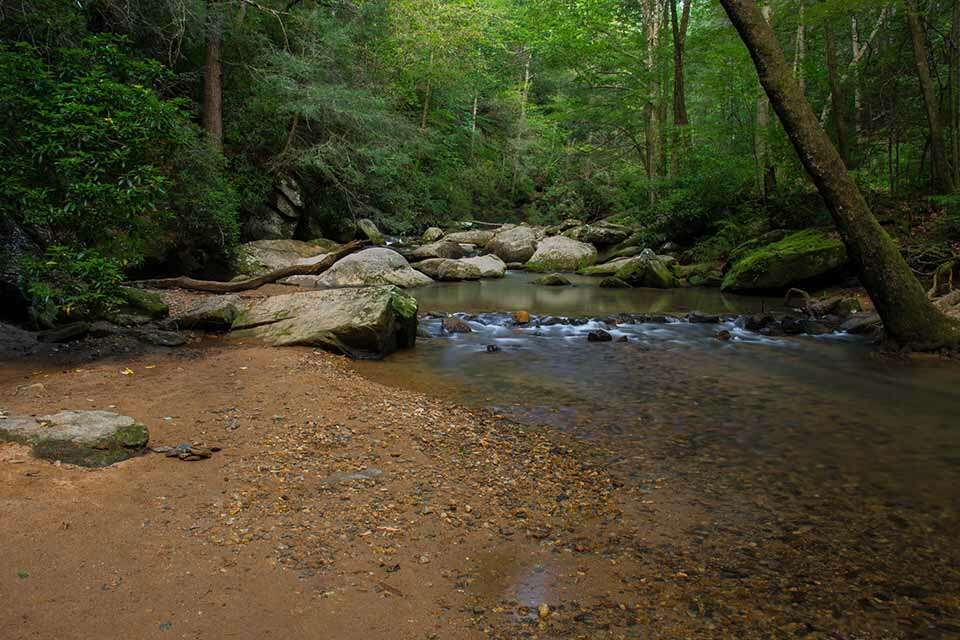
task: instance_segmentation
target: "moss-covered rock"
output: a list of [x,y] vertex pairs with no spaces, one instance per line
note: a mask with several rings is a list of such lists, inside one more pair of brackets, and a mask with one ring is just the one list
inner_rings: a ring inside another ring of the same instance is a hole
[[672,264],[671,269],[680,282],[686,282],[689,286],[698,287],[718,287],[722,285],[723,277],[722,267],[719,263],[706,262],[687,265]]
[[134,287],[121,287],[121,294],[123,298],[122,307],[126,310],[142,314],[154,319],[166,317],[169,312],[169,307],[164,301],[163,296],[158,292],[146,290]]
[[542,276],[534,280],[531,284],[543,286],[568,286],[572,284],[571,281],[562,275],[554,273]]
[[599,286],[603,288],[631,288],[630,284],[619,278],[611,276],[604,278],[600,281]]
[[529,270],[544,272],[574,272],[594,264],[597,257],[596,248],[592,245],[562,236],[553,236],[542,240],[526,265]]
[[56,414],[38,417],[26,416],[22,417],[12,416],[0,422],[0,440],[12,441],[30,445],[36,457],[92,467],[103,467],[141,454],[148,443],[149,433],[146,427],[130,417],[104,411],[63,411]]
[[840,239],[815,229],[810,229],[790,234],[776,242],[744,252],[724,277],[721,289],[735,291],[784,289],[794,284],[825,275],[843,266],[847,261],[846,248]]
[[665,289],[674,287],[678,284],[672,273],[666,264],[658,258],[643,258],[639,257],[631,260],[615,273],[615,277],[633,286]]

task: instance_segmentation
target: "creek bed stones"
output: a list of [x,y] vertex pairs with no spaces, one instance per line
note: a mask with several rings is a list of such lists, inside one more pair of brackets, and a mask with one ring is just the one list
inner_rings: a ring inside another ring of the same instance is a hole
[[68,411],[38,417],[28,416],[11,416],[0,420],[0,439],[30,445],[35,457],[91,467],[104,467],[141,454],[149,441],[148,428],[133,418],[106,411]]

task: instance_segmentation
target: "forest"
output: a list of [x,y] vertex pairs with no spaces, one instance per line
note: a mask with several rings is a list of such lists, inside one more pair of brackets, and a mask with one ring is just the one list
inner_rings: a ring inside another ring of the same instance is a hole
[[[565,220],[622,222],[642,228],[646,245],[679,244],[690,262],[725,260],[742,241],[770,230],[830,225],[830,217],[758,82],[750,57],[719,3],[648,0],[459,0],[197,1],[31,0],[2,7],[3,140],[0,214],[8,241],[4,255],[4,299],[29,304],[43,325],[67,311],[101,308],[116,297],[116,285],[132,274],[225,274],[241,241],[274,238],[347,240],[355,234],[357,219],[370,219],[395,236],[466,220],[553,225]],[[777,0],[762,7],[802,91],[877,217],[897,237],[912,269],[925,278],[954,258],[960,236],[960,202],[953,193],[960,169],[960,8],[948,0]],[[283,184],[304,199],[303,215],[284,214]]]

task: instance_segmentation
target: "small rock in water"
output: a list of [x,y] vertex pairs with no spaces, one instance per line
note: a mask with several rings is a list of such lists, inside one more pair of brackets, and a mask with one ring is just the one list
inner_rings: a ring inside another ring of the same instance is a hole
[[460,318],[452,317],[448,317],[443,320],[442,326],[444,330],[449,333],[471,333],[472,329],[469,324]]
[[500,351],[501,350],[499,346],[495,344],[489,344],[491,345],[486,345],[486,352],[489,353],[495,353]]
[[543,276],[533,281],[533,284],[544,286],[568,286],[572,284],[570,280],[564,276],[556,273]]
[[702,313],[698,311],[695,311],[687,315],[688,322],[692,323],[715,324],[721,320],[718,315],[708,314]]
[[715,335],[716,339],[723,341],[729,341],[732,336],[729,330],[719,330]]
[[617,340],[617,342],[629,342],[629,340],[628,336],[624,335],[622,336],[620,336]]
[[514,322],[518,324],[524,324],[529,323],[530,319],[530,315],[528,311],[517,311],[512,314]]
[[587,337],[588,341],[593,342],[609,342],[613,340],[612,336],[609,332],[602,330],[595,330],[589,332]]

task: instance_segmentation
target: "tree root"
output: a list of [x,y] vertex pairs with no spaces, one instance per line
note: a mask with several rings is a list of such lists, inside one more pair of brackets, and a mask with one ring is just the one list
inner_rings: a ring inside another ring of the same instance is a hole
[[358,241],[353,241],[326,255],[318,263],[292,265],[275,270],[257,277],[235,282],[227,282],[200,280],[184,276],[171,278],[140,280],[127,283],[129,285],[145,288],[162,289],[178,288],[188,290],[218,293],[233,293],[255,289],[267,284],[295,275],[317,275],[327,270],[344,257],[358,250],[364,246],[366,242]]

